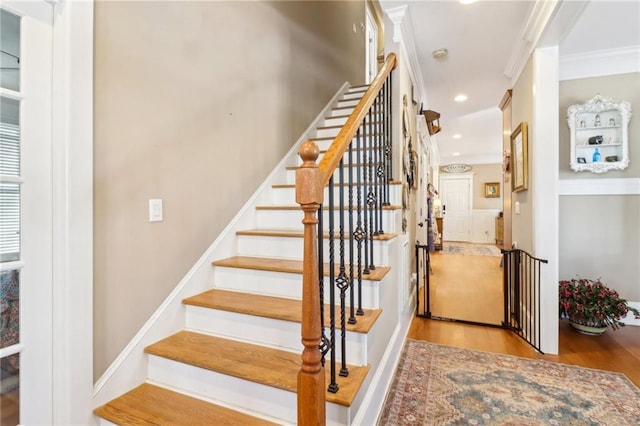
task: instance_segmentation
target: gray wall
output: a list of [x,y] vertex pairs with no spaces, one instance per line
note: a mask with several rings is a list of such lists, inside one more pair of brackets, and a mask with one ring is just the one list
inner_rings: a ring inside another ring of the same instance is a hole
[[[528,126],[528,158],[529,166],[531,165],[532,157],[531,142],[533,138],[532,130],[533,126],[533,58],[531,57],[513,88],[512,107],[512,131],[513,133],[521,122],[527,122]],[[521,249],[533,254],[533,223],[532,218],[533,210],[531,194],[530,189],[512,193],[512,241]],[[515,214],[515,204],[517,201],[520,205],[520,214]],[[528,166],[529,180],[527,181],[531,182],[532,172],[532,168]]]
[[[97,2],[95,6],[94,184],[94,377],[100,376],[242,206],[345,80],[359,85],[364,79],[364,37],[359,24],[366,21],[364,1],[324,2],[275,2]],[[148,201],[151,197],[164,199],[164,222],[148,223]],[[358,30],[356,35],[352,30],[354,22]]]
[[[505,190],[503,182],[502,168],[502,164],[472,164],[472,171],[474,175],[473,202],[473,209],[491,209],[502,210],[502,195]],[[489,182],[498,182],[500,186],[500,197],[496,198],[485,198],[485,183]],[[510,191],[510,188],[505,189]]]
[[[559,167],[560,179],[593,179],[640,178],[640,121],[638,117],[640,110],[640,73],[624,74],[566,81],[560,82],[560,163]],[[604,282],[614,288],[626,299],[640,301],[640,194],[630,195],[567,195],[560,198],[559,222],[560,226],[560,278],[565,279],[579,276],[587,278],[602,278]],[[598,94],[618,100],[628,100],[631,104],[632,114],[629,126],[629,146],[630,166],[622,171],[611,171],[604,174],[593,174],[589,172],[574,173],[569,167],[569,134],[566,119],[567,108],[571,105],[583,103]]]

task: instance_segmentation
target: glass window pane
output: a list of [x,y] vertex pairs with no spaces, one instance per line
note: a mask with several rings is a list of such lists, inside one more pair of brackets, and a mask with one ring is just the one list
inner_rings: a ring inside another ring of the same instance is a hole
[[16,91],[20,91],[20,17],[12,13],[0,9],[0,87]]
[[20,185],[16,184],[0,183],[0,262],[16,261],[20,260]]
[[13,99],[2,97],[0,100],[0,175],[7,176],[20,176],[20,138],[19,115],[19,101]]
[[19,424],[19,353],[6,357],[0,360],[0,426],[15,426]]
[[19,282],[20,270],[4,270],[0,271],[0,348],[8,347],[19,343]]

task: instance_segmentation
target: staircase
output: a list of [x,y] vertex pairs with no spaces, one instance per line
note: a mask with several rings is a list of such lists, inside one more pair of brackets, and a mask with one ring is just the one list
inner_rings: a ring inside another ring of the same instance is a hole
[[[273,185],[258,198],[262,201],[255,207],[253,227],[235,232],[235,256],[212,261],[213,272],[209,290],[184,299],[184,329],[145,347],[147,362],[146,382],[94,410],[103,424],[162,424],[185,425],[207,424],[228,425],[295,424],[297,420],[296,404],[297,376],[301,363],[301,317],[303,232],[301,211],[295,200],[295,171],[298,166],[293,164],[280,172],[281,182]],[[364,276],[362,294],[364,315],[357,317],[357,323],[347,326],[349,376],[337,378],[339,389],[336,393],[326,392],[326,424],[347,425],[364,416],[363,411],[378,413],[376,408],[366,404],[379,404],[386,388],[385,377],[389,377],[389,355],[397,349],[387,347],[397,334],[399,312],[398,291],[399,272],[390,266],[398,263],[399,244],[395,234],[400,218],[401,182],[391,181],[390,204],[383,209],[384,234],[374,237],[376,268]],[[312,138],[324,154],[368,87],[350,87],[316,127]],[[338,198],[338,187],[325,188],[325,198],[332,189]],[[326,252],[329,236],[325,235],[324,242]],[[326,264],[324,271],[327,276],[329,268]],[[328,304],[323,312],[328,316]]]

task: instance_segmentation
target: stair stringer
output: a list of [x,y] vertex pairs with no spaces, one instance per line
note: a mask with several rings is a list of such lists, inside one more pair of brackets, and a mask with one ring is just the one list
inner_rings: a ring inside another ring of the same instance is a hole
[[271,197],[272,185],[284,182],[286,178],[286,167],[298,163],[298,150],[302,142],[313,136],[316,129],[340,98],[348,91],[350,84],[345,82],[303,133],[288,152],[215,240],[187,273],[103,374],[94,384],[93,399],[92,403],[94,408],[102,405],[135,387],[147,379],[147,359],[144,353],[145,347],[167,336],[182,330],[185,324],[185,309],[182,303],[183,299],[206,290],[212,285],[214,272],[211,263],[215,260],[235,255],[237,251],[236,231],[255,228],[256,218],[256,207]]

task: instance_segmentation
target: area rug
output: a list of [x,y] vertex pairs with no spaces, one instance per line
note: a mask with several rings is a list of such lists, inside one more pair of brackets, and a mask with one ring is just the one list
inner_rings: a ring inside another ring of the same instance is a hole
[[379,425],[602,425],[640,425],[640,389],[622,374],[543,361],[449,347],[416,340],[407,340],[379,421]]
[[443,245],[442,253],[447,254],[471,255],[482,256],[501,256],[500,249],[494,245],[479,244],[460,242],[445,242]]

